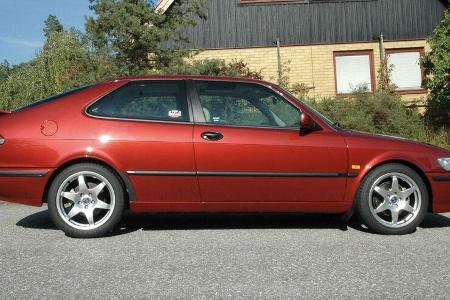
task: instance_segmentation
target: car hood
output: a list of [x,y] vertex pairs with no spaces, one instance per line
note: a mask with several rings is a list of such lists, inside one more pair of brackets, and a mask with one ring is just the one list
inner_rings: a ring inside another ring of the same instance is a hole
[[372,145],[376,148],[384,148],[387,150],[402,150],[410,152],[433,152],[437,154],[445,155],[450,156],[450,151],[433,145],[419,142],[400,137],[378,134],[373,134],[346,129],[340,129],[342,133],[346,136],[347,143],[350,148],[355,144],[359,144],[361,142]]

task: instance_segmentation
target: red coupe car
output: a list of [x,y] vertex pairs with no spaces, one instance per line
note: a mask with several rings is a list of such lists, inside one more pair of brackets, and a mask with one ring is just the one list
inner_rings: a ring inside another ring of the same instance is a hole
[[296,99],[278,86],[263,81],[205,76],[183,76],[179,77],[144,77],[113,80],[75,90],[37,102],[14,111],[0,113],[0,199],[17,203],[40,206],[46,201],[54,223],[68,235],[75,237],[99,237],[111,231],[119,222],[125,208],[137,212],[312,212],[341,213],[355,211],[366,226],[375,232],[385,234],[410,234],[422,221],[426,212],[450,212],[450,152],[436,147],[399,138],[361,133],[339,128],[319,113]]

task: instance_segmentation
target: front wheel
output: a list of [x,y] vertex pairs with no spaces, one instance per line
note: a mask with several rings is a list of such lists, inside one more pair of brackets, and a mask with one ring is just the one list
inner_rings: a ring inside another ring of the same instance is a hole
[[79,238],[92,238],[102,236],[114,229],[121,219],[124,208],[124,190],[118,178],[112,171],[105,167],[96,164],[88,163],[83,163],[69,167],[56,176],[50,187],[47,198],[50,215],[56,226],[62,230],[69,236]]
[[363,223],[370,229],[381,234],[391,234],[396,235],[413,233],[423,220],[428,209],[428,204],[429,200],[427,188],[422,178],[412,169],[406,166],[399,164],[389,164],[377,168],[367,175],[361,184],[358,192],[356,204],[356,210]]

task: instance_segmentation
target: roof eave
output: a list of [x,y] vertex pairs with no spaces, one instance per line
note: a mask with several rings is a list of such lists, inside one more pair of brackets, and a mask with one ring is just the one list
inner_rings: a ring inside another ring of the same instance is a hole
[[155,8],[156,11],[162,11],[160,12],[165,13],[170,7],[174,2],[176,0],[160,0],[156,7]]

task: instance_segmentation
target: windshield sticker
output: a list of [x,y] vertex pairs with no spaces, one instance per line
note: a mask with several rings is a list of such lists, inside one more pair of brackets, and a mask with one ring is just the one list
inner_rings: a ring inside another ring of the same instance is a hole
[[213,117],[213,122],[220,122],[220,117]]
[[168,112],[168,116],[171,118],[180,118],[182,116],[182,112],[179,110],[172,110]]

